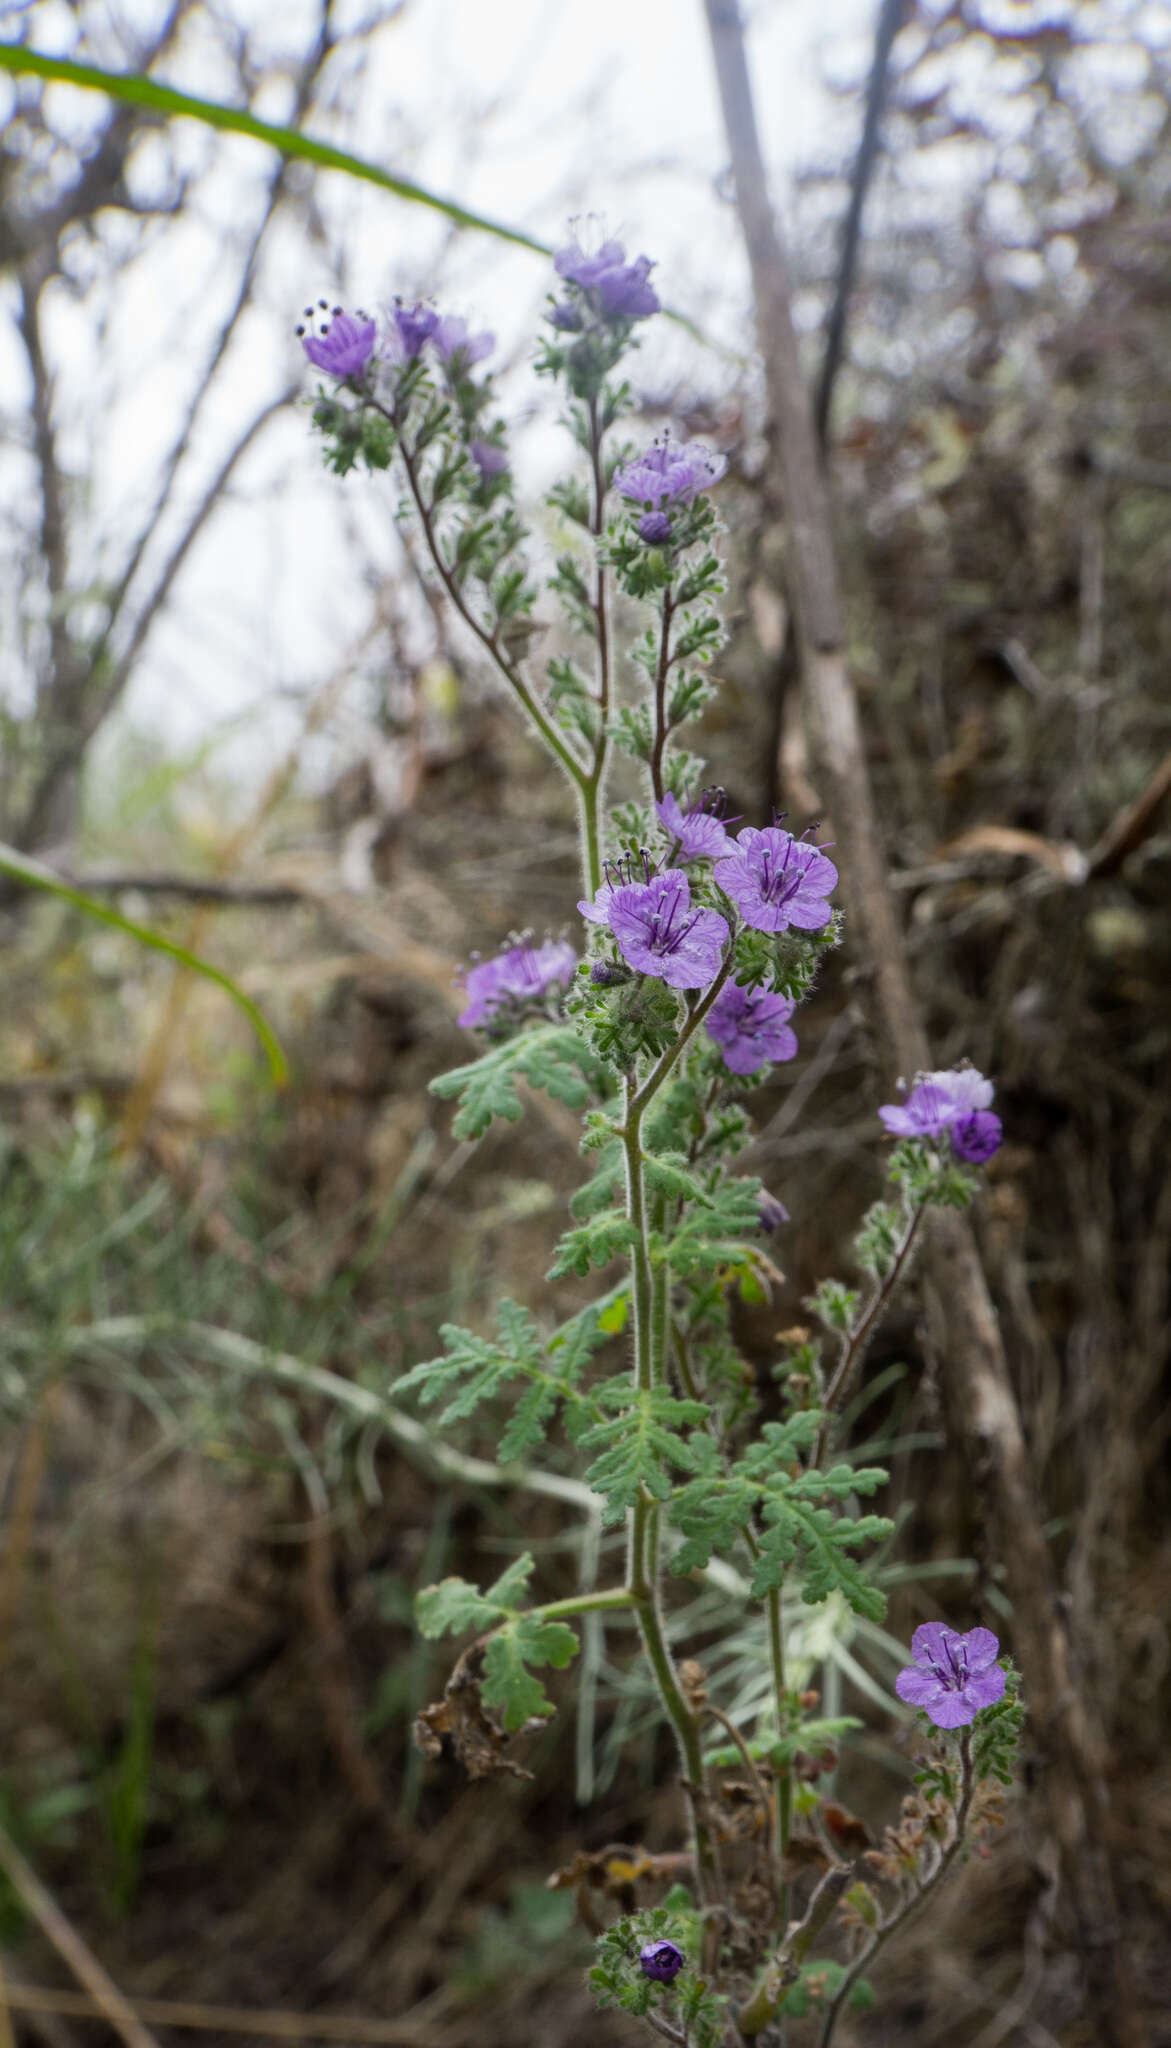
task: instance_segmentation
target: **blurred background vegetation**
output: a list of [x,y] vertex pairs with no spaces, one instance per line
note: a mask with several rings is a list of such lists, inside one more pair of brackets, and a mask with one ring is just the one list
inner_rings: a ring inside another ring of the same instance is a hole
[[[532,392],[526,352],[547,280],[540,261],[242,143],[27,77],[9,84],[0,173],[3,278],[0,839],[233,975],[279,1031],[293,1080],[275,1092],[247,1022],[214,986],[13,879],[0,894],[0,1824],[19,1857],[0,1884],[0,2037],[74,2048],[110,2034],[55,1953],[21,1876],[28,1865],[156,2037],[347,2039],[454,2048],[505,2038],[562,2048],[603,2038],[581,1986],[588,1941],[549,1871],[614,1840],[673,1848],[669,1756],[634,1682],[623,1629],[586,1631],[583,1692],[530,1747],[531,1780],[473,1785],[412,1749],[412,1717],[443,1685],[445,1658],[411,1632],[413,1591],[444,1572],[496,1573],[525,1537],[552,1597],[591,1568],[592,1522],[556,1494],[496,1483],[490,1434],[445,1454],[387,1393],[450,1317],[477,1323],[505,1290],[546,1306],[546,1256],[579,1171],[573,1118],[534,1096],[525,1123],[460,1146],[426,1082],[463,1053],[456,966],[515,927],[573,929],[576,839],[565,800],[432,594],[381,484],[325,480],[307,433],[291,324],[308,292],[436,295],[480,312],[498,265],[516,304],[501,340],[529,518],[549,538],[539,495],[562,451]],[[1110,1745],[1118,1879],[1155,2038],[1171,2042],[1168,1439],[1171,749],[1171,14],[1155,4],[931,0],[904,10],[831,419],[830,469],[872,771],[935,1054],[996,1075],[1007,1136],[977,1217],[1063,1585]],[[458,38],[470,0],[277,11],[201,0],[125,11],[86,1],[4,9],[5,38],[163,77],[341,142],[489,212],[507,211],[482,167],[533,115],[523,78],[458,110],[445,75],[394,57],[419,15]],[[636,357],[646,433],[672,420],[727,452],[731,641],[702,746],[739,813],[819,815],[794,707],[783,553],[742,259],[700,238],[661,291],[699,324]],[[863,1398],[901,1532],[885,1563],[890,1637],[839,1617],[804,1644],[811,1682],[867,1724],[842,1763],[842,1797],[896,1810],[905,1760],[890,1748],[892,1644],[927,1614],[1004,1601],[913,1292],[871,1354]],[[883,1968],[865,2042],[1086,2043],[1076,1967],[1018,1812],[999,1850]],[[753,1164],[793,1212],[774,1300],[742,1307],[741,1338],[761,1376],[880,1182],[868,993],[847,943],[805,1013],[799,1060],[761,1096]],[[550,242],[575,204],[622,191],[619,231],[654,255],[639,203],[688,206],[697,165],[655,155],[587,80],[563,117],[559,171],[510,218]],[[829,63],[823,142],[789,167],[783,195],[811,382],[820,367],[869,58],[865,39]],[[684,1589],[728,1711],[751,1712],[760,1651],[712,1591]],[[706,62],[699,9],[671,17]]]

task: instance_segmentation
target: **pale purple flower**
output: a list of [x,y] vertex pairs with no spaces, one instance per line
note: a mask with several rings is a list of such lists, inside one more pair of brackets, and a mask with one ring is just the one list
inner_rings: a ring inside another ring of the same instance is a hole
[[[314,365],[338,379],[360,376],[364,373],[374,349],[376,333],[375,321],[362,314],[352,315],[336,306],[316,333],[306,333],[299,327],[297,331],[307,356]],[[313,308],[306,310],[306,318],[312,318]]]
[[[691,909],[689,880],[681,870],[669,870],[644,882],[606,888],[605,917],[627,964],[639,972],[658,978],[677,989],[700,989],[709,985],[720,968],[723,948],[729,937],[727,922],[719,913],[705,908]],[[599,890],[594,908],[600,907],[603,890]]]
[[389,338],[392,355],[401,362],[409,362],[417,358],[426,342],[433,337],[439,324],[439,316],[435,310],[420,301],[409,307],[397,301],[392,316],[392,330]]
[[[718,482],[726,470],[726,457],[697,442],[677,443],[668,434],[615,473],[614,484],[623,497],[643,505],[648,516],[666,515],[668,509],[688,504],[701,492]],[[657,524],[652,537],[644,531],[645,519],[638,528],[643,539],[663,537]]]
[[781,1063],[794,1057],[798,1049],[797,1038],[788,1021],[796,1007],[793,1000],[760,987],[749,990],[731,981],[721,991],[704,1021],[708,1034],[721,1049],[725,1065],[736,1075],[753,1074],[767,1062]]
[[639,1964],[644,1975],[654,1981],[668,1983],[673,1982],[685,1965],[685,1955],[677,1944],[667,1939],[662,1939],[645,1945],[639,1952]]
[[452,368],[455,374],[464,374],[474,365],[491,353],[495,345],[495,335],[487,330],[469,337],[466,320],[458,316],[445,316],[437,320],[430,337],[443,361]]
[[713,873],[718,884],[735,903],[746,923],[754,929],[778,933],[791,927],[804,931],[822,930],[832,914],[827,897],[838,881],[838,869],[817,847],[776,825],[764,828],[744,827],[738,835],[734,854],[718,862]]
[[490,480],[502,474],[509,466],[507,452],[496,444],[481,438],[471,440],[469,452],[483,479]]
[[878,1113],[888,1132],[898,1137],[937,1138],[949,1131],[955,1156],[970,1163],[980,1163],[991,1157],[1000,1146],[1002,1131],[1001,1121],[989,1108],[993,1094],[993,1084],[973,1068],[934,1071],[920,1076],[904,1103],[881,1106]]
[[675,857],[686,861],[703,857],[715,859],[731,851],[733,843],[722,820],[709,805],[721,799],[716,793],[705,791],[701,801],[684,813],[674,795],[669,793],[655,805],[656,813],[661,823],[678,843]]
[[897,1675],[894,1689],[901,1700],[924,1710],[936,1726],[949,1729],[969,1725],[981,1710],[996,1703],[1004,1694],[1007,1676],[997,1663],[999,1641],[991,1631],[978,1627],[963,1635],[938,1622],[928,1622],[915,1629],[911,1646],[914,1662]]
[[755,1197],[762,1234],[772,1234],[778,1228],[791,1220],[789,1213],[782,1202],[768,1190],[761,1188]]
[[[628,265],[623,244],[607,239],[594,254],[586,252],[577,239],[556,253],[553,263],[557,274],[584,291],[595,293],[602,310],[609,318],[635,320],[649,317],[660,310],[660,300],[648,280],[653,264],[644,254]],[[553,317],[556,324],[561,325],[555,308]]]
[[468,1029],[492,1023],[502,1009],[538,1002],[554,989],[565,990],[574,976],[578,956],[567,943],[551,941],[535,948],[522,942],[469,969],[463,979],[469,1002],[457,1021]]

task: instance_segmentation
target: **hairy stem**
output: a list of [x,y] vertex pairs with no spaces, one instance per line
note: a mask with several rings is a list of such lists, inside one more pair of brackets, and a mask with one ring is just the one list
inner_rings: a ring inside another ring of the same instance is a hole
[[394,426],[406,476],[429,553],[453,608],[490,656],[524,710],[536,732],[581,796],[585,775],[583,767],[559,734],[516,664],[501,645],[498,636],[478,620],[443,555],[433,517],[433,509],[424,495],[417,461],[408,444],[402,418],[370,398],[368,402]]
[[818,2042],[818,2048],[830,2048],[838,2020],[854,1983],[888,1940],[908,1922],[943,1879],[963,1848],[974,1789],[970,1727],[964,1727],[961,1738],[961,1783],[960,1798],[955,1810],[953,1835],[929,1875],[916,1883],[915,1889],[878,1929],[865,1947],[849,1966],[829,2007]]
[[652,784],[656,801],[661,801],[665,793],[662,764],[668,735],[668,724],[666,704],[666,687],[671,664],[670,649],[672,613],[674,608],[672,591],[669,585],[663,595],[660,634],[659,656],[655,680],[654,711],[655,715],[654,738],[651,766]]

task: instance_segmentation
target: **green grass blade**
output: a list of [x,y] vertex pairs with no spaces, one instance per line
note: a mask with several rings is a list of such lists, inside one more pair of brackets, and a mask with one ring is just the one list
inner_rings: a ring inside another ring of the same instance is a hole
[[288,1063],[277,1037],[258,1007],[226,973],[145,925],[131,920],[68,884],[50,870],[8,846],[0,844],[0,872],[56,896],[103,923],[130,936],[216,984],[248,1018],[265,1051],[273,1084],[281,1088],[289,1079]]
[[0,43],[0,68],[103,92],[111,97],[167,116],[192,118],[220,130],[249,136],[270,146],[286,157],[296,158],[370,182],[410,202],[441,212],[458,225],[484,232],[548,257],[549,247],[523,232],[478,214],[407,179],[394,175],[363,159],[290,128],[260,120],[249,112],[168,87],[141,73],[112,73],[99,67],[32,51],[18,45]]

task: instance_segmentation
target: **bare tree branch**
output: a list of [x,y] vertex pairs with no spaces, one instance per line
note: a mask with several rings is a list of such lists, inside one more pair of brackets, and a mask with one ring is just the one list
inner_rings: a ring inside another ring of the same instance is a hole
[[887,90],[891,50],[906,13],[908,0],[880,0],[862,136],[853,170],[848,207],[844,225],[835,293],[827,323],[825,349],[815,404],[815,420],[819,446],[826,449],[834,387],[843,356],[847,317],[857,269],[864,206],[878,157],[880,131]]

